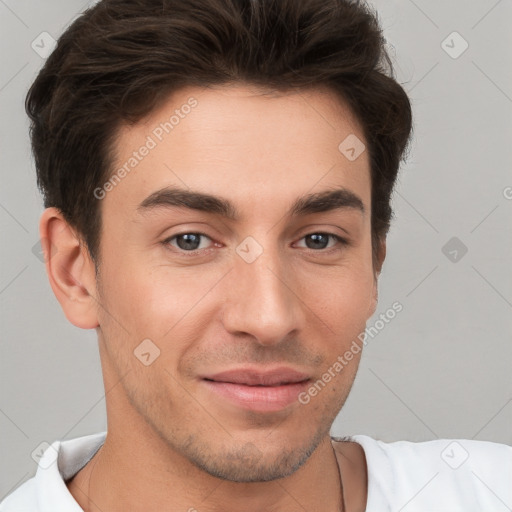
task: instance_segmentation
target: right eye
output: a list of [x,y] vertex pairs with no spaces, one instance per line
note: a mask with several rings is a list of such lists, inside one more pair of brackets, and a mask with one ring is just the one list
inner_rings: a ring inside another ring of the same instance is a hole
[[201,233],[186,232],[188,233],[185,233],[174,235],[170,237],[163,241],[163,245],[170,245],[181,251],[188,252],[199,251],[208,248],[208,243],[202,243],[202,239],[212,240],[209,237]]

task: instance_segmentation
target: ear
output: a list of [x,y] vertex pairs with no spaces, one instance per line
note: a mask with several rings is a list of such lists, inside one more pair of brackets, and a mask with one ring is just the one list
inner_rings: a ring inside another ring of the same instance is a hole
[[53,291],[63,310],[66,317],[73,325],[85,329],[92,329],[98,327],[96,292],[96,277],[94,263],[91,259],[87,248],[80,242],[78,237],[58,209],[53,207],[45,209],[40,220],[39,231],[42,248],[44,252],[46,271]]
[[380,274],[382,267],[384,261],[386,256],[386,238],[384,237],[379,240],[379,246],[377,252],[377,259],[375,267],[373,284],[371,300],[368,312],[367,318],[370,318],[375,312],[377,307],[378,301],[378,278]]

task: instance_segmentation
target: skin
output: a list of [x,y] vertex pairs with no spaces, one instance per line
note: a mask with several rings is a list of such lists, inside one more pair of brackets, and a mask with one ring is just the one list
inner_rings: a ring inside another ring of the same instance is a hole
[[[51,286],[68,320],[78,327],[97,331],[106,395],[108,433],[104,446],[67,485],[74,498],[85,511],[163,510],[234,511],[339,511],[341,504],[336,456],[341,467],[347,511],[365,510],[367,487],[364,451],[357,443],[331,443],[329,429],[349,394],[358,367],[361,351],[306,406],[296,402],[277,412],[247,411],[210,392],[199,376],[253,363],[261,369],[282,364],[307,373],[315,383],[351,345],[377,307],[377,277],[386,254],[383,241],[375,268],[371,256],[371,188],[368,152],[350,162],[337,147],[351,133],[364,141],[362,129],[348,108],[330,90],[318,89],[269,96],[246,84],[208,88],[181,88],[139,124],[121,127],[117,141],[115,169],[122,165],[153,130],[192,96],[198,105],[101,201],[103,227],[101,236],[99,276],[80,238],[55,208],[46,209],[40,221],[40,236],[54,247],[46,266]],[[140,213],[136,207],[155,190],[172,186],[211,194],[231,201],[242,216],[236,222],[217,214],[177,207],[157,208]],[[292,218],[287,212],[297,197],[344,186],[362,199],[366,211],[339,209]],[[248,263],[234,250],[249,235],[264,249],[255,262]],[[161,354],[147,367],[133,353],[143,339],[151,339]],[[200,249],[191,257],[173,235],[203,232]],[[326,248],[306,244],[314,233],[327,233],[347,238],[349,245],[343,246],[330,237]]]

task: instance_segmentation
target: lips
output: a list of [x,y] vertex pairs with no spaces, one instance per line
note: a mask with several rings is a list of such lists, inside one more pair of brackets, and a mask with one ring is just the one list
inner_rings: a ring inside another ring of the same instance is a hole
[[309,375],[287,367],[280,367],[272,370],[262,371],[258,371],[251,368],[230,370],[214,374],[207,375],[202,378],[211,381],[245,385],[248,386],[278,386],[288,384],[293,384],[305,381],[309,379]]
[[287,367],[282,367],[260,372],[254,368],[236,369],[203,376],[201,380],[205,390],[208,394],[208,400],[212,399],[233,405],[240,409],[261,413],[276,413],[298,403],[298,395],[306,389],[311,378],[306,374]]

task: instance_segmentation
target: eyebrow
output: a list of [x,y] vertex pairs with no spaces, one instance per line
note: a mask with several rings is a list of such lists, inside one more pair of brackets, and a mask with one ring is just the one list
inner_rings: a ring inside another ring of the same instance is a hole
[[[239,220],[241,216],[235,206],[228,199],[195,191],[187,190],[180,188],[166,187],[152,193],[139,204],[137,210],[140,214],[155,209],[177,207],[185,208],[219,215],[233,221]],[[295,201],[287,213],[291,216],[304,216],[309,214],[326,212],[336,210],[348,210],[359,211],[363,216],[365,212],[365,207],[360,197],[348,189],[343,187],[305,195]]]

